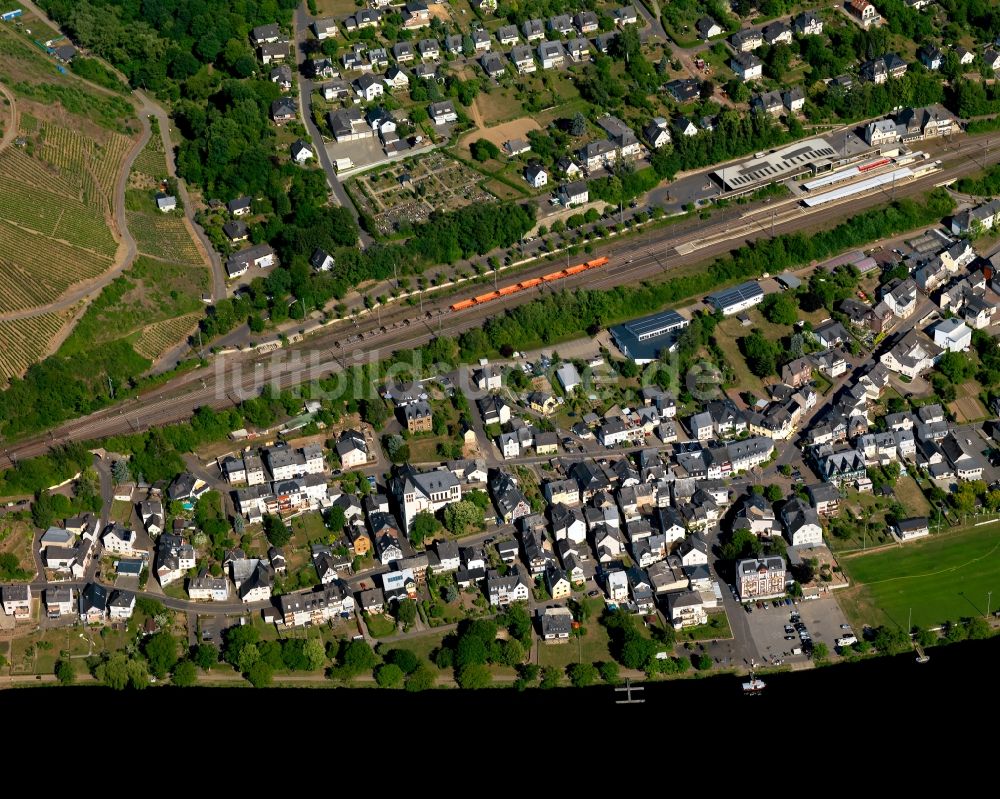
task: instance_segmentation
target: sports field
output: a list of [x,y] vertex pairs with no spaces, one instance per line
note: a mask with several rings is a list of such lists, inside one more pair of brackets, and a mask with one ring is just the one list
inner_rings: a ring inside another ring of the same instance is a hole
[[840,563],[855,585],[839,595],[845,611],[856,624],[887,624],[905,628],[912,608],[912,624],[927,627],[937,626],[946,621],[983,614],[987,612],[987,592],[994,591],[992,611],[1000,606],[1000,522],[960,532],[935,535],[906,545],[859,556],[842,558]]

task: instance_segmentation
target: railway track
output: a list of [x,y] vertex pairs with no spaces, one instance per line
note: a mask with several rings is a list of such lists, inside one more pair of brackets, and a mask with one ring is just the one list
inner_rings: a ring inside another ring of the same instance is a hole
[[[605,268],[568,275],[558,281],[539,284],[488,303],[451,311],[454,297],[427,300],[428,311],[416,317],[412,306],[398,305],[375,318],[338,323],[304,341],[265,357],[251,351],[219,357],[212,366],[192,371],[140,397],[65,424],[55,430],[9,446],[3,453],[0,466],[11,464],[13,459],[38,455],[61,441],[95,439],[186,419],[201,404],[219,408],[235,404],[267,382],[283,389],[301,382],[304,369],[313,380],[356,364],[378,359],[394,349],[418,347],[437,335],[454,335],[477,326],[511,306],[527,302],[548,291],[580,287],[607,288],[653,278],[677,266],[709,260],[757,238],[823,224],[833,224],[850,215],[892,199],[888,191],[879,191],[808,211],[793,208],[798,197],[748,211],[726,210],[705,226],[682,232],[672,228],[654,229],[623,242],[613,240],[595,247],[595,257],[610,258]],[[894,188],[895,197],[911,195],[1000,161],[1000,151],[986,155],[977,139],[943,153],[943,169]],[[524,271],[521,282],[553,272],[551,261]],[[688,252],[678,252],[685,245],[692,245]],[[303,364],[302,357],[309,356],[313,362]],[[778,219],[777,208],[787,208]],[[981,161],[972,157],[983,152]]]

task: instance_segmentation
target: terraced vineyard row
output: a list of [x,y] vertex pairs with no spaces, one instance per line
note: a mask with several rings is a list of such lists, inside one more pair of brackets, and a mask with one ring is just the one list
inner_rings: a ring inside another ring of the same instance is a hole
[[28,185],[69,198],[78,198],[80,194],[80,177],[59,172],[56,168],[40,159],[30,156],[14,146],[0,155],[0,174],[10,178],[20,185]]
[[133,345],[134,350],[144,357],[154,361],[174,345],[183,340],[195,330],[198,321],[201,317],[202,313],[192,313],[175,318],[166,320],[149,325],[143,328],[138,338]]
[[166,158],[159,135],[154,132],[145,146],[138,156],[133,164],[133,172],[139,172],[155,180],[160,180],[167,176]]
[[41,136],[44,143],[40,150],[42,158],[63,170],[72,173],[81,174],[84,168],[86,159],[93,147],[93,143],[84,138],[82,134],[60,125],[49,123],[43,123],[41,130]]
[[112,257],[116,249],[116,243],[108,228],[102,213],[98,209],[81,205],[67,205],[56,226],[53,237],[71,242],[84,242],[88,248]]
[[48,314],[21,320],[0,321],[0,379],[5,383],[10,377],[22,375],[30,365],[45,355],[49,343],[60,331],[66,320],[62,314]]
[[96,254],[53,240],[43,240],[0,220],[0,310],[19,310],[53,302],[74,283],[96,277],[112,266],[112,258]]
[[132,140],[125,136],[117,133],[110,133],[106,144],[102,146],[97,146],[92,163],[92,171],[104,195],[108,198],[109,202],[113,195],[117,178],[132,144]]
[[140,252],[157,257],[197,264],[201,264],[200,254],[185,225],[182,217],[171,215],[155,215],[132,211],[127,213],[127,226],[136,241]]

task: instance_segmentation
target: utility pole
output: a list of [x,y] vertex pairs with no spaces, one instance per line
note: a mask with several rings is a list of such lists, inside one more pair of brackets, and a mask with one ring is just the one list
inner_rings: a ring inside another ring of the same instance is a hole
[[988,595],[987,610],[986,616],[989,617],[990,613],[991,605],[991,601],[992,591],[988,591]]
[[108,375],[109,392],[112,399],[115,397],[114,392],[112,379],[110,375]]

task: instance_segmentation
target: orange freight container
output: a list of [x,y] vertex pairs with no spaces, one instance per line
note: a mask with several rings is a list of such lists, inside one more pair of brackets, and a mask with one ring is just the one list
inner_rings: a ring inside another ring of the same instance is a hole
[[610,260],[606,257],[602,257],[597,259],[592,260],[587,263],[587,268],[597,268],[606,265]]
[[567,276],[577,274],[583,271],[586,271],[588,267],[584,264],[577,264],[565,270]]
[[451,306],[451,311],[459,311],[467,309],[472,307],[476,304],[475,300],[470,299],[462,301],[456,303]]
[[535,278],[520,282],[517,286],[521,289],[529,289],[541,284],[543,282],[541,278]]
[[497,292],[498,296],[507,296],[511,294],[519,292],[522,289],[516,285],[510,285],[502,288]]
[[551,281],[562,279],[566,276],[565,270],[560,270],[560,271],[551,273],[544,275],[541,279],[546,282]]
[[498,292],[491,292],[487,294],[480,295],[474,298],[476,303],[483,303],[488,302],[494,299],[498,296]]

